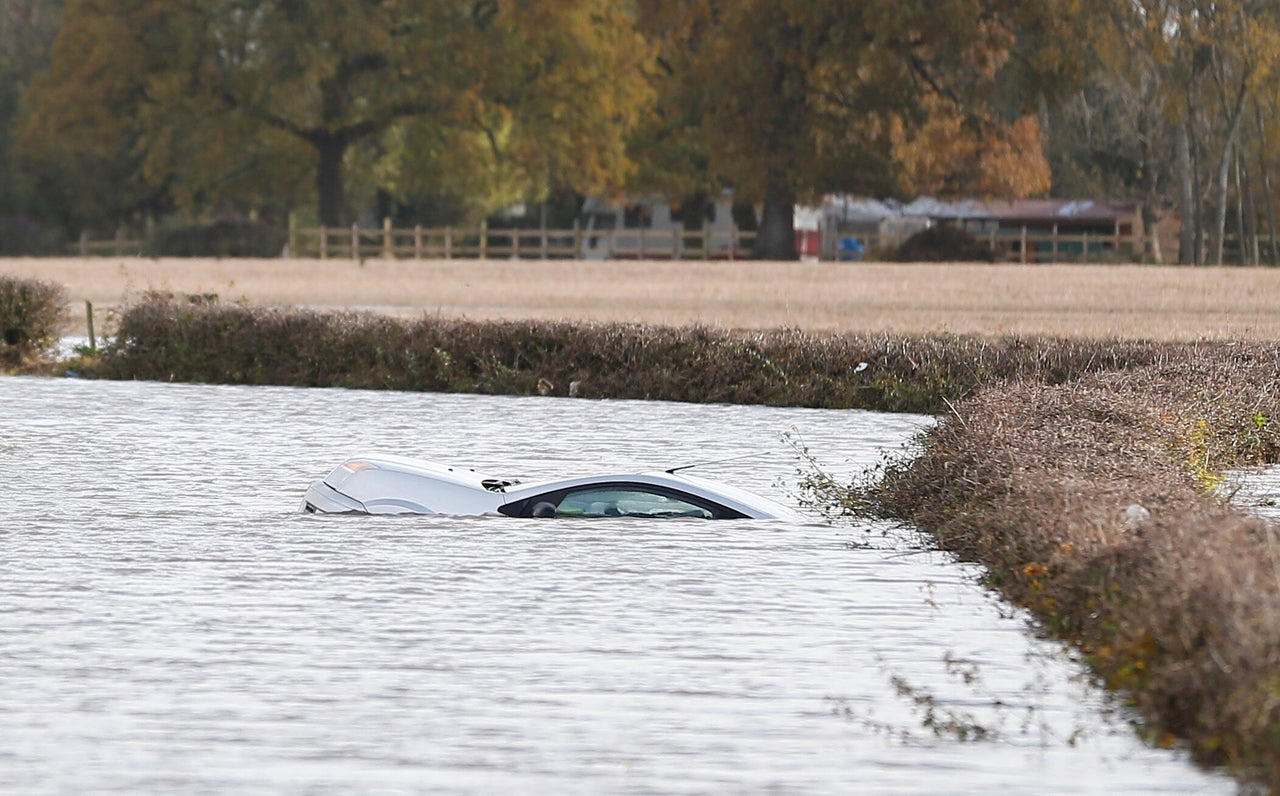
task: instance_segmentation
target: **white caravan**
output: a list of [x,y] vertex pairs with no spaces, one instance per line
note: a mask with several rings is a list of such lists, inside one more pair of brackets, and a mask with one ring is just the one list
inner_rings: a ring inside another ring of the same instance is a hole
[[615,202],[598,198],[587,198],[582,209],[582,258],[588,259],[627,258],[655,259],[704,258],[725,258],[745,253],[732,217],[732,196],[727,192],[713,201],[709,200],[699,207],[682,206],[661,197],[650,197],[634,203]]

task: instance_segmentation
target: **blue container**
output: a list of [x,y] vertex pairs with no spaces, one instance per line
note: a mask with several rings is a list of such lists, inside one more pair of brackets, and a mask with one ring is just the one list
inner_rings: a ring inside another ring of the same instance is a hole
[[838,240],[839,261],[856,261],[861,259],[865,250],[863,243],[857,237],[843,237]]

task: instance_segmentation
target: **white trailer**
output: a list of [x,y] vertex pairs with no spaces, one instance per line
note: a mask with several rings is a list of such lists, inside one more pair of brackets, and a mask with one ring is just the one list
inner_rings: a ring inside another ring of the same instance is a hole
[[626,258],[659,259],[700,258],[722,258],[741,253],[738,231],[733,221],[731,193],[726,192],[713,201],[709,200],[695,207],[673,203],[664,197],[650,197],[633,202],[588,198],[582,207],[582,258],[587,259]]

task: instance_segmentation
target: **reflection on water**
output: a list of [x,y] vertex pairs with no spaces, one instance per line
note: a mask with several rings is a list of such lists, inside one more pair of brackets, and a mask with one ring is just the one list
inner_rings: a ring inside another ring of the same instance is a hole
[[1228,780],[1199,772],[1174,752],[1144,749],[1054,645],[1033,638],[1024,620],[972,585],[972,571],[916,549],[885,528],[751,522],[542,521],[484,518],[312,516],[296,512],[305,486],[351,452],[379,448],[516,476],[569,475],[585,469],[652,468],[759,453],[699,471],[795,503],[779,480],[795,480],[796,461],[780,435],[795,427],[818,459],[846,474],[901,446],[926,419],[844,411],[5,378],[0,380],[0,452],[6,488],[0,507],[0,790],[25,793],[772,792],[795,793],[1063,793],[1232,792]]

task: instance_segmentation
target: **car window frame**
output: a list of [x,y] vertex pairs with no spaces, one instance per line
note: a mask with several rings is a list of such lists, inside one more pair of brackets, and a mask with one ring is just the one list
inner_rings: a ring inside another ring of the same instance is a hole
[[[680,500],[710,513],[711,517],[703,519],[749,519],[748,515],[736,509],[706,497],[668,486],[635,481],[602,481],[556,489],[510,502],[499,507],[498,512],[506,516],[522,518],[533,518],[532,509],[540,502],[550,502],[558,507],[570,493],[614,489],[631,489]],[[620,515],[641,518],[659,519],[659,517],[645,517],[641,515]]]

